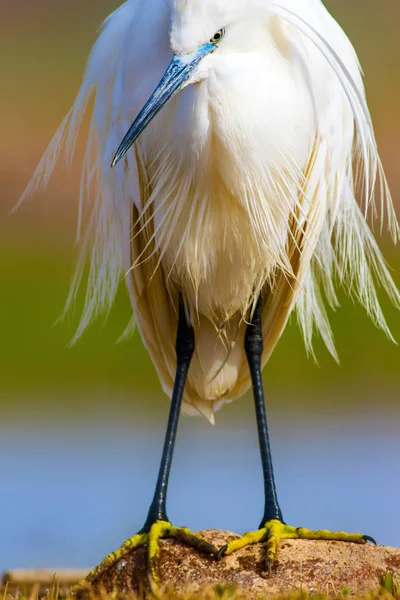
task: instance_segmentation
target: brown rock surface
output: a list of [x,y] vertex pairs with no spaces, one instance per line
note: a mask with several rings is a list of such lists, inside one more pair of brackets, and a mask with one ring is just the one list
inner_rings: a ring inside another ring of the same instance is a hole
[[[391,571],[395,577],[400,578],[400,549],[369,545],[361,545],[330,541],[282,540],[279,550],[275,569],[269,577],[264,568],[264,544],[258,544],[244,548],[218,562],[212,558],[200,555],[197,551],[171,540],[161,540],[160,569],[162,584],[179,592],[194,591],[219,584],[234,585],[256,596],[260,594],[284,592],[303,589],[312,592],[321,592],[333,595],[340,593],[343,588],[347,587],[351,593],[377,589],[379,576]],[[146,548],[139,548],[117,563],[105,573],[97,583],[105,587],[108,592],[115,588],[122,592],[142,590],[146,580]],[[229,531],[207,530],[198,533],[218,547],[237,536]]]

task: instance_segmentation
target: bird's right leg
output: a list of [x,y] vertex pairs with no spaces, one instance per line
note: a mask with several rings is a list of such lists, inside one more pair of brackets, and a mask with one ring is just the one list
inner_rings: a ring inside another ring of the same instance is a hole
[[166,510],[166,503],[168,484],[184,388],[195,346],[194,331],[191,325],[187,321],[183,304],[180,304],[176,344],[177,367],[166,434],[156,487],[145,524],[139,533],[130,538],[117,550],[109,554],[78,586],[86,586],[99,580],[107,570],[137,547],[146,545],[148,550],[148,574],[150,583],[157,583],[159,579],[159,539],[164,538],[173,538],[180,542],[193,547],[204,553],[218,557],[218,549],[207,541],[192,533],[187,527],[174,527],[169,521]]

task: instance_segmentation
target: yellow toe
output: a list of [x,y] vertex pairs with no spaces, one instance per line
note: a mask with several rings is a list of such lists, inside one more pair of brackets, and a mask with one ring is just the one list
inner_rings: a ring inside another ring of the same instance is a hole
[[228,555],[248,545],[262,542],[266,542],[266,570],[270,573],[275,562],[280,540],[285,539],[331,540],[355,543],[364,544],[368,541],[375,541],[371,538],[360,533],[350,534],[343,532],[333,532],[326,530],[311,530],[304,528],[298,528],[287,525],[278,520],[274,519],[267,522],[264,527],[256,531],[246,533],[241,537],[230,542],[219,550],[219,559],[223,556]]
[[88,587],[88,585],[100,580],[101,576],[116,563],[123,558],[133,550],[141,546],[147,546],[148,556],[148,579],[152,589],[155,590],[160,581],[159,569],[160,557],[160,545],[159,540],[165,538],[175,539],[177,541],[195,548],[201,553],[210,554],[217,558],[218,553],[218,549],[204,539],[191,532],[187,527],[173,527],[169,521],[156,521],[150,528],[149,533],[140,533],[126,540],[121,547],[104,558],[104,560],[87,575],[86,579],[79,583],[75,588],[80,590]]

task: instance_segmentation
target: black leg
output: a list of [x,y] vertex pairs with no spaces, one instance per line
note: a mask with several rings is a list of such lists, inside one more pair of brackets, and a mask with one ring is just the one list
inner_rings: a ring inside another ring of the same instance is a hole
[[262,379],[261,360],[263,349],[262,324],[262,299],[260,295],[251,321],[247,327],[245,335],[245,349],[251,375],[255,405],[261,456],[264,480],[265,504],[264,515],[259,528],[263,528],[269,520],[276,519],[283,522],[282,513],[278,502],[274,477],[268,431],[266,411]]
[[325,530],[311,530],[299,527],[288,526],[283,520],[282,513],[278,502],[272,464],[261,371],[261,365],[263,348],[262,327],[262,299],[260,295],[257,302],[254,313],[247,327],[245,335],[245,348],[251,375],[255,404],[259,439],[264,481],[265,505],[263,518],[257,531],[249,532],[221,547],[217,555],[219,559],[252,544],[266,542],[265,564],[266,570],[270,575],[276,559],[280,539],[334,540],[364,544],[368,541],[374,541],[370,537],[360,534],[349,534],[342,532],[333,532]]
[[169,417],[159,472],[153,500],[150,507],[146,522],[140,533],[145,533],[149,532],[152,525],[157,521],[168,521],[166,510],[166,502],[168,483],[178,425],[180,411],[184,387],[195,346],[194,334],[194,330],[187,322],[184,308],[181,301],[179,311],[179,316],[176,343],[177,367]]
[[89,583],[100,582],[103,574],[115,566],[118,562],[140,546],[147,546],[148,560],[148,567],[147,572],[150,582],[159,583],[160,539],[169,538],[192,547],[205,554],[218,557],[218,548],[201,537],[193,533],[187,527],[175,527],[169,521],[166,510],[166,502],[168,483],[184,388],[189,368],[195,347],[194,330],[187,322],[182,302],[179,308],[179,317],[176,344],[177,363],[175,380],[167,429],[158,477],[154,495],[144,527],[139,533],[127,539],[120,548],[106,556],[100,565],[94,568],[80,585],[85,586]]

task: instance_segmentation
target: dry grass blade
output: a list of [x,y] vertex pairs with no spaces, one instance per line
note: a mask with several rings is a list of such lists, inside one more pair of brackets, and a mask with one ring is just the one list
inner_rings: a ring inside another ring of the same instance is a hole
[[[351,595],[346,587],[330,596],[324,593],[310,593],[304,590],[286,594],[264,594],[257,596],[238,589],[231,585],[219,585],[199,591],[185,594],[179,594],[173,589],[166,590],[158,593],[144,592],[139,595],[133,593],[125,594],[117,592],[108,593],[103,590],[97,590],[96,594],[90,591],[85,592],[82,596],[82,600],[259,600],[266,598],[273,600],[342,600],[351,596],[351,600],[400,600],[400,581],[389,571],[380,577],[376,590],[362,595]],[[36,583],[32,586],[29,594],[23,594],[18,590],[13,592],[7,582],[3,588],[2,600],[39,600],[46,597],[52,600],[77,600],[77,596],[62,592],[62,583],[54,576],[51,589],[44,590],[42,585]]]

